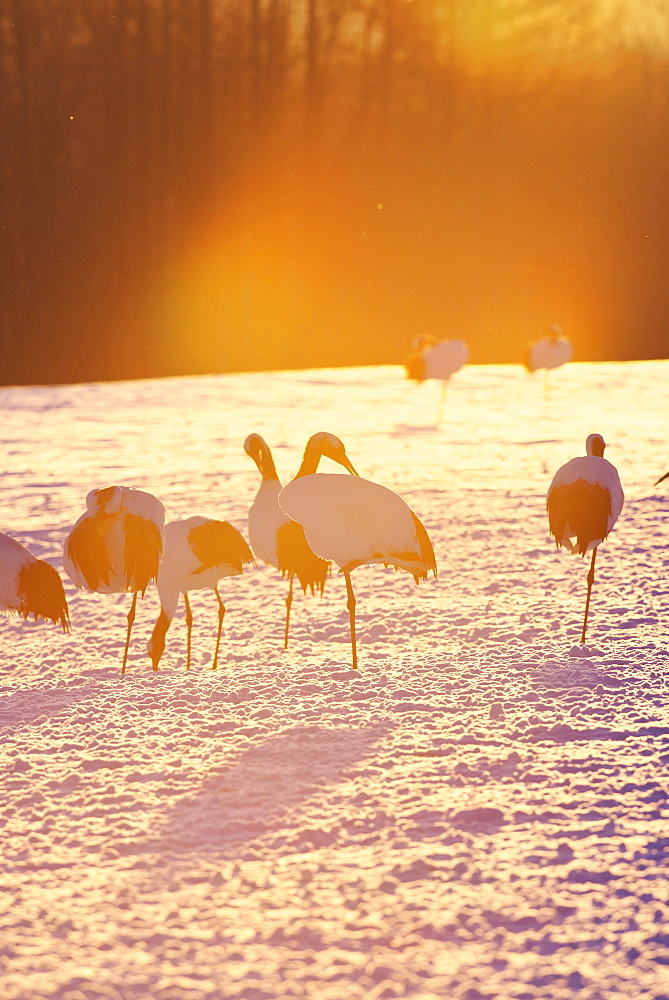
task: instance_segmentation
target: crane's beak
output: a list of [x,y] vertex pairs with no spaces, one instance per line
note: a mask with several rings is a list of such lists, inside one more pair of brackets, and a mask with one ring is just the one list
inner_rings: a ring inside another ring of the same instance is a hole
[[341,463],[346,470],[351,474],[359,477],[359,475],[346,455]]
[[657,485],[669,477],[669,471],[666,473],[656,481],[654,485]]

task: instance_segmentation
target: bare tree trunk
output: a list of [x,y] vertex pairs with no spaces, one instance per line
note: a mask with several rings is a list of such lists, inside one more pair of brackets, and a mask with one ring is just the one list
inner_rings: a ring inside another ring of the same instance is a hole
[[307,15],[306,37],[305,41],[306,53],[305,88],[305,112],[307,129],[310,131],[314,128],[318,114],[320,101],[319,60],[320,34],[318,0],[308,0]]

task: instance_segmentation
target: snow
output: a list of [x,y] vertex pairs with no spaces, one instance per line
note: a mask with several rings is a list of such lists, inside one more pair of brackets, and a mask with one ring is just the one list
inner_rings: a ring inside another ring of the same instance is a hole
[[[12,619],[1,620],[2,830],[0,897],[0,966],[3,1000],[312,1000],[532,1000],[669,998],[668,896],[669,704],[667,688],[667,491],[653,482],[668,469],[669,361],[616,364],[569,364],[555,373],[550,396],[519,366],[467,366],[453,382],[438,429],[439,385],[408,383],[398,366],[267,373],[72,386],[2,389],[4,530],[61,570],[63,538],[84,509],[88,490],[117,483],[151,491],[164,502],[169,520],[200,514],[230,521],[243,532],[260,479],[242,444],[252,430],[267,438],[283,483],[296,473],[307,436],[320,429],[339,435],[359,473],[398,492],[423,521],[434,543],[440,577],[416,587],[409,575],[371,566],[355,570],[360,671],[351,671],[345,581],[334,573],[321,600],[295,596],[289,650],[282,649],[286,586],[274,569],[260,565],[220,584],[227,610],[218,672],[211,671],[218,613],[213,593],[192,593],[194,667],[186,673],[183,604],[173,622],[159,673],[152,673],[145,646],[159,610],[154,586],[138,604],[126,677],[119,675],[129,598],[78,593],[66,582],[74,631]],[[586,646],[578,645],[586,588],[586,563],[557,550],[549,537],[544,498],[555,469],[582,451],[589,432],[602,433],[626,493],[625,510],[600,551]]]

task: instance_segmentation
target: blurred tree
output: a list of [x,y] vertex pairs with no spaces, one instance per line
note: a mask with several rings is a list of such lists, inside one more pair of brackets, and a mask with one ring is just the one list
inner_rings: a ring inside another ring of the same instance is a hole
[[664,353],[669,293],[664,263],[669,227],[665,64],[669,43],[669,10],[663,0],[583,0],[422,0],[135,0],[0,0],[0,126],[4,140],[0,179],[0,330],[5,382],[106,378],[230,368],[400,360],[414,332],[464,336],[471,342],[473,360],[518,360],[525,341],[550,322],[560,321],[575,339],[581,357],[624,357]]

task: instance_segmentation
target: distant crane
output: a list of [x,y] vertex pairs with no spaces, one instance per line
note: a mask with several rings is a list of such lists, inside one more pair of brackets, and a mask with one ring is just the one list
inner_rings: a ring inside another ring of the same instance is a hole
[[[356,602],[351,581],[351,571],[362,564],[381,564],[408,571],[416,580],[426,579],[430,570],[436,578],[437,572],[433,548],[425,528],[415,514],[397,494],[383,486],[359,477],[347,456],[342,442],[333,435],[320,432],[308,440],[302,464],[295,479],[280,492],[279,503],[284,511],[303,526],[307,540],[312,549],[324,559],[335,561],[345,578],[348,598],[353,669],[357,669],[355,608]],[[344,467],[351,475],[315,473],[314,456],[323,453]]]
[[[280,507],[278,497],[282,488],[270,449],[266,442],[259,434],[254,433],[245,438],[244,451],[253,459],[262,477],[259,488],[248,514],[249,538],[254,554],[265,563],[276,567],[289,581],[289,590],[285,601],[286,611],[284,634],[284,649],[288,649],[290,614],[293,598],[293,583],[296,576],[305,594],[308,589],[322,596],[330,568],[330,563],[316,555],[308,545],[302,526],[290,518]],[[315,473],[321,455],[315,444],[313,455]]]
[[442,389],[437,424],[441,423],[448,380],[468,362],[469,352],[467,343],[460,339],[450,339],[440,340],[428,335],[420,335],[413,340],[414,353],[409,356],[405,363],[408,378],[420,382],[430,379],[442,380]]
[[127,631],[121,674],[125,673],[131,630],[134,621],[138,591],[143,596],[150,582],[156,580],[163,547],[165,511],[162,503],[152,494],[124,486],[117,485],[90,491],[86,499],[86,509],[66,538],[63,558],[65,571],[78,589],[107,594],[131,592],[133,596],[130,610],[127,617]]
[[70,631],[68,608],[62,581],[56,569],[45,561],[37,558],[24,546],[9,535],[0,532],[0,613],[21,615],[26,620],[31,613],[35,621],[41,619],[61,625],[64,634]]
[[581,644],[585,643],[587,622],[592,588],[594,580],[597,549],[613,528],[622,510],[624,495],[616,467],[603,457],[606,445],[601,434],[592,433],[586,439],[586,455],[571,460],[558,469],[549,487],[546,503],[550,532],[557,544],[583,556],[592,549],[591,564],[587,579],[588,587],[581,640]]
[[166,634],[176,610],[180,594],[184,595],[187,629],[187,669],[191,668],[191,638],[193,618],[187,593],[193,590],[213,589],[218,602],[218,629],[212,669],[217,669],[225,607],[218,589],[218,581],[224,577],[242,574],[244,566],[254,562],[252,553],[241,533],[228,522],[195,515],[187,519],[171,521],[165,526],[165,549],[158,573],[157,583],[161,609],[148,645],[148,653],[155,671],[165,649]]
[[573,348],[570,339],[564,335],[561,327],[557,323],[549,326],[549,335],[528,345],[524,363],[527,370],[531,373],[541,369],[545,369],[544,388],[546,402],[549,398],[550,392],[549,370],[558,368],[571,361],[573,354]]

